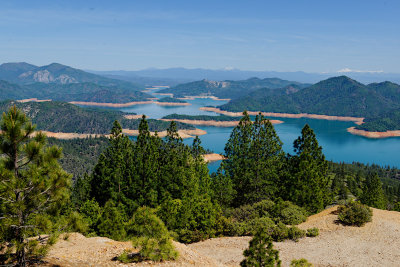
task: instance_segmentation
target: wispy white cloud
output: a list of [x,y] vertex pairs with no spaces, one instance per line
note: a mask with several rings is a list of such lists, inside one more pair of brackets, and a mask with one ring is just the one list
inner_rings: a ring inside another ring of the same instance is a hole
[[383,73],[383,70],[357,70],[348,68],[344,68],[339,70],[338,69],[337,73]]

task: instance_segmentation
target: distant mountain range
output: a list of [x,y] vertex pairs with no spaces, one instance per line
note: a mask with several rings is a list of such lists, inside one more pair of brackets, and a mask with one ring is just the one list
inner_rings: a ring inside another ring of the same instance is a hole
[[250,71],[234,69],[216,69],[218,70],[196,68],[198,69],[175,68],[161,69],[151,68],[137,71],[88,71],[102,75],[110,75],[115,78],[122,79],[139,83],[153,85],[162,83],[173,86],[182,83],[186,83],[192,81],[203,80],[203,79],[219,81],[228,80],[244,80],[253,77],[257,77],[261,79],[274,77],[286,80],[290,80],[305,83],[314,83],[331,77],[345,74],[349,77],[357,80],[363,83],[369,83],[387,81],[391,81],[400,83],[400,73],[391,73],[367,71],[366,72],[348,69],[344,69],[337,72],[325,73],[309,73],[300,71],[292,72],[262,71]]
[[172,93],[175,97],[196,96],[207,95],[216,97],[233,99],[242,96],[246,95],[261,88],[276,89],[291,85],[301,88],[309,86],[311,84],[303,84],[298,82],[283,80],[276,78],[267,78],[263,79],[255,78],[251,78],[246,80],[232,81],[234,80],[216,81],[202,80],[178,85],[174,87],[164,89],[159,91],[159,93]]
[[152,97],[151,95],[141,92],[145,86],[126,81],[108,78],[56,63],[40,67],[23,62],[21,63],[7,63],[0,65],[0,100],[11,99],[37,98],[42,99],[49,99],[61,101],[78,101],[97,102],[122,103],[145,100]]

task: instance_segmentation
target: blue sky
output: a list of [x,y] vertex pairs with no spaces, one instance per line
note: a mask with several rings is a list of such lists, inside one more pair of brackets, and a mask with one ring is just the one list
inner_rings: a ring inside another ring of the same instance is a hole
[[0,63],[24,61],[39,65],[57,62],[84,69],[103,70],[134,70],[152,67],[161,68],[177,67],[218,69],[231,67],[246,70],[300,71],[312,72],[332,72],[346,68],[362,71],[379,71],[400,73],[400,0],[346,0],[321,0],[227,1],[191,0],[179,1],[167,0],[117,1],[34,0],[1,0],[0,5]]

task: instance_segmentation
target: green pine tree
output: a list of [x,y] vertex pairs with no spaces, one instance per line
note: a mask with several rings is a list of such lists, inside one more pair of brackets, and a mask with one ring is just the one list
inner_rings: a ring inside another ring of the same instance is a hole
[[361,202],[366,205],[380,209],[385,209],[386,205],[386,201],[384,193],[382,187],[382,183],[377,174],[375,173],[370,173],[367,177],[361,198]]
[[155,207],[158,203],[158,197],[157,186],[160,179],[159,152],[159,145],[161,141],[158,136],[151,136],[146,118],[144,115],[139,125],[139,134],[134,147],[134,166],[129,166],[132,170],[132,183],[130,187],[131,192],[130,197],[137,198],[138,205],[141,206]]
[[331,202],[331,194],[329,188],[329,179],[327,173],[328,167],[327,162],[320,146],[312,129],[306,124],[302,130],[302,135],[294,141],[294,148],[296,155],[292,156],[289,161],[289,176],[286,182],[285,197],[300,206],[305,207],[311,212],[317,212],[325,208],[325,206]]
[[245,250],[243,254],[246,258],[239,264],[243,267],[270,267],[281,266],[281,262],[279,259],[279,251],[273,249],[272,239],[261,227],[256,233],[252,239],[249,244],[249,248]]
[[14,246],[9,249],[16,251],[16,258],[18,266],[25,266],[33,248],[27,248],[35,243],[27,238],[37,235],[43,225],[43,215],[52,210],[56,210],[58,206],[67,201],[69,194],[69,187],[71,178],[60,166],[57,160],[61,157],[62,153],[60,148],[54,146],[46,148],[46,136],[41,132],[34,134],[35,127],[25,115],[14,106],[7,113],[3,113],[1,124],[0,143],[0,213],[1,229],[7,233],[1,237],[5,241]]
[[131,207],[133,213],[134,205],[133,200],[127,196],[130,189],[130,180],[131,170],[127,167],[133,165],[132,144],[128,137],[122,134],[122,126],[115,120],[111,131],[110,144],[106,151],[100,155],[98,162],[95,167],[90,182],[90,196],[96,200],[103,207],[107,201],[111,199],[116,202],[121,202]]
[[280,175],[283,165],[284,154],[282,148],[282,143],[276,133],[271,123],[260,114],[256,116],[254,123],[251,120],[247,112],[244,112],[239,124],[234,128],[228,141],[225,147],[225,155],[226,159],[221,164],[218,174],[228,176],[224,179],[220,179],[220,181],[231,179],[234,189],[227,193],[236,192],[232,202],[237,206],[245,204],[254,203],[264,199],[274,198],[278,192]]

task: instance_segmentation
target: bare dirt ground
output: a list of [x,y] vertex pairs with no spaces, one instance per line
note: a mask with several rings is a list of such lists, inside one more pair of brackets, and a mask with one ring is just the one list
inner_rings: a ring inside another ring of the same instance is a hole
[[[337,207],[333,207],[310,217],[306,220],[308,221],[298,226],[303,229],[314,227],[320,228],[320,236],[313,238],[303,238],[299,242],[289,241],[274,243],[274,248],[279,250],[279,255],[282,262],[282,266],[288,266],[293,259],[305,258],[316,266],[400,266],[400,213],[396,212],[373,209],[373,221],[362,227],[358,227],[344,226],[336,222],[338,216],[331,212],[336,211]],[[218,260],[229,266],[238,266],[242,258],[242,250],[248,247],[249,237],[229,237],[227,238],[219,238],[207,240],[199,243],[189,245],[190,248],[199,253]]]
[[[279,250],[279,254],[283,266],[288,266],[293,259],[305,258],[316,266],[400,266],[400,213],[396,212],[373,209],[373,220],[362,227],[343,226],[337,223],[336,207],[332,207],[318,214],[309,217],[307,221],[298,226],[303,229],[318,227],[320,231],[320,236],[313,238],[303,238],[299,242],[289,241],[274,243],[274,248]],[[70,267],[70,266],[238,266],[243,257],[243,250],[247,248],[251,237],[227,237],[210,239],[202,242],[186,245],[175,242],[174,243],[181,256],[174,262],[130,264],[126,265],[110,260],[121,253],[126,249],[132,250],[131,244],[127,242],[119,242],[100,237],[86,238],[79,234],[71,234],[68,240],[60,239],[57,244],[53,246],[46,260],[50,266],[55,265]]]
[[95,267],[100,266],[161,266],[169,267],[176,266],[207,266],[216,267],[223,266],[223,264],[195,252],[185,245],[177,242],[173,242],[180,255],[177,261],[168,261],[160,263],[147,262],[124,264],[118,261],[111,260],[121,254],[126,250],[131,252],[135,252],[130,242],[120,242],[102,237],[95,237],[87,238],[78,233],[71,233],[66,241],[62,235],[59,240],[51,249],[49,253],[44,260],[46,262],[43,266],[59,266],[64,267],[87,266]]

